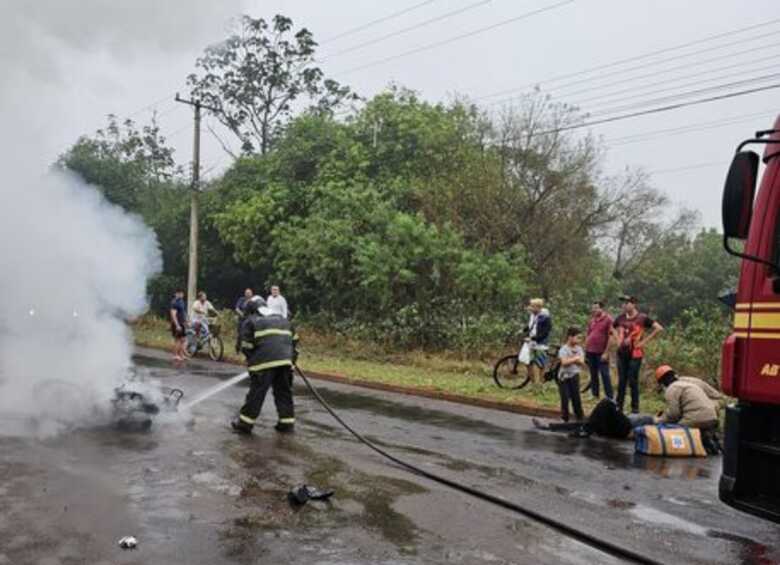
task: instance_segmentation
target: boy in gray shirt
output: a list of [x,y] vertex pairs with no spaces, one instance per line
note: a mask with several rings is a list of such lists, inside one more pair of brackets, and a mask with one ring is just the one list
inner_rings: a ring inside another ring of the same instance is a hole
[[585,354],[580,344],[580,330],[574,326],[567,329],[566,342],[559,350],[558,354],[561,364],[558,376],[558,383],[561,402],[561,413],[563,421],[569,422],[569,400],[578,421],[584,419],[580,395],[579,376],[580,372],[585,365]]

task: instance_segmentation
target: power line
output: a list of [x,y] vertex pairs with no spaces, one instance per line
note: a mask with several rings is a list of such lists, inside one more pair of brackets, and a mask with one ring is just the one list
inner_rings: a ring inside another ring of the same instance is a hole
[[389,20],[414,11],[424,6],[431,4],[437,0],[426,0],[424,1],[401,10],[368,22],[347,30],[336,35],[328,38],[319,43],[323,44],[331,42],[364,30]]
[[[741,69],[739,72],[705,78],[700,78],[694,83],[687,83],[677,84],[673,87],[658,89],[651,91],[643,91],[642,95],[664,92],[678,88],[692,85],[703,82],[709,82],[742,75],[751,72],[763,71],[777,68],[776,64],[762,67],[755,69],[746,69],[745,62],[739,62],[732,65],[728,65],[717,69],[711,69],[701,72],[650,83],[640,84],[635,84],[631,87],[606,94],[571,102],[572,105],[579,106],[589,102],[607,100],[606,104],[637,97],[635,95],[619,98],[609,98],[615,95],[639,90],[643,90],[649,87],[664,85],[687,79],[705,76],[717,71],[738,67]],[[779,55],[774,53],[773,55],[751,61],[749,65],[768,60],[776,60]],[[621,82],[634,82],[634,79],[629,79]]]
[[435,48],[466,38],[476,35],[543,13],[575,2],[575,0],[564,0],[532,11],[527,12],[518,16],[501,21],[494,24],[436,42],[425,45],[394,55],[336,73],[342,75],[351,73],[379,65],[411,55]]
[[[697,67],[706,64],[732,58],[738,56],[763,50],[780,45],[780,43],[774,43],[769,45],[761,45],[740,51],[733,52],[702,60],[694,61],[666,69],[660,69],[644,75],[640,75],[621,79],[617,81],[594,87],[592,86],[585,89],[569,93],[569,95],[584,92],[596,88],[600,88],[624,83],[628,80],[637,80],[642,78],[646,78],[678,70],[683,70],[692,67]],[[765,35],[726,44],[695,52],[657,61],[596,77],[589,79],[569,83],[559,87],[555,87],[552,91],[556,91],[589,81],[622,74],[631,71],[639,69],[644,69],[648,67],[699,54],[706,53],[726,47],[729,47],[743,43],[751,42],[757,39],[765,37],[776,36],[776,31]]]
[[715,92],[725,89],[742,86],[747,86],[754,83],[779,78],[780,72],[757,77],[721,84],[662,97],[641,101],[631,104],[611,108],[589,115],[593,118],[644,107],[650,105],[666,103],[687,98],[691,96]]
[[[780,43],[763,45],[698,61],[694,61],[666,69],[660,69],[645,74],[632,77],[623,77],[616,81],[600,85],[590,86],[567,94],[569,95],[583,93],[607,87],[671,72],[727,59],[780,45]],[[776,36],[775,32],[746,39],[686,54],[679,55],[633,67],[567,83],[549,90],[549,92],[556,92],[580,84],[584,84],[612,76],[621,75],[635,70],[649,67],[728,47],[743,43],[750,42],[766,36]],[[518,97],[515,96],[487,104],[492,105],[508,102]]]
[[489,3],[493,0],[480,0],[459,9],[448,12],[407,27],[341,50],[326,56],[318,61],[320,63],[331,59],[363,48],[383,41],[388,39],[426,26],[436,22],[444,20]]
[[165,101],[171,99],[174,93],[171,93],[166,95],[166,96],[152,102],[126,115],[126,117],[130,118],[147,110],[151,109]]
[[678,103],[616,116],[593,120],[534,133],[510,137],[503,140],[505,142],[519,139],[522,137],[533,137],[573,130],[630,119],[643,116],[666,112],[678,109],[751,94],[780,88],[780,83],[719,95],[691,101]]
[[689,124],[682,126],[647,131],[619,137],[605,139],[604,142],[608,147],[612,147],[657,139],[663,136],[663,138],[690,133],[726,127],[738,124],[750,122],[760,117],[769,117],[778,115],[778,110],[774,109],[768,109],[764,111],[741,115],[723,119]]
[[680,172],[698,169],[716,167],[714,166],[724,167],[724,161],[718,161],[716,162],[712,162],[702,163],[684,166],[673,168],[648,171],[648,174],[653,175],[660,175]]
[[773,25],[780,22],[780,17],[769,21],[720,33],[689,42],[645,53],[599,65],[582,70],[555,76],[544,80],[526,84],[521,86],[492,93],[475,98],[475,100],[480,100],[493,97],[520,91],[537,85],[546,84],[591,73],[597,71],[648,58],[661,54],[712,41],[720,38],[738,34],[752,30]]

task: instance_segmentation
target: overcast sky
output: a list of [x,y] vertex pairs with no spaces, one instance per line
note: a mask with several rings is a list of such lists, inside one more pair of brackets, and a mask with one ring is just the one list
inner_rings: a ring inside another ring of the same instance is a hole
[[[361,95],[370,96],[392,82],[417,90],[427,100],[446,100],[455,93],[466,94],[487,105],[513,95],[488,96],[538,82],[561,101],[576,103],[594,113],[690,91],[703,90],[691,99],[780,83],[780,20],[780,0],[501,0],[399,0],[395,2],[330,0],[137,0],[129,3],[110,0],[0,0],[0,146],[2,158],[35,169],[42,169],[80,135],[102,126],[109,112],[144,122],[157,109],[164,134],[168,134],[182,164],[190,160],[191,110],[171,101],[203,47],[224,37],[231,18],[242,13],[269,18],[281,12],[315,33],[326,74],[352,86]],[[679,203],[700,211],[706,225],[719,225],[720,194],[728,163],[736,144],[756,130],[770,127],[780,110],[780,88],[730,99],[593,127],[610,146],[605,165],[609,171],[641,166],[653,174],[653,182]],[[718,35],[723,37],[552,83],[547,80]],[[214,140],[205,133],[203,164],[213,175],[229,162]],[[493,29],[385,62],[381,60],[493,25]],[[327,40],[381,17],[419,5],[404,14],[334,40]],[[335,53],[416,25],[417,28],[341,55]],[[705,92],[703,88],[764,77],[729,89]],[[699,130],[678,132],[663,131],[697,125]],[[547,7],[551,9],[525,18],[521,15]],[[747,32],[730,33],[741,28],[761,25]],[[424,22],[459,11],[430,24]]]

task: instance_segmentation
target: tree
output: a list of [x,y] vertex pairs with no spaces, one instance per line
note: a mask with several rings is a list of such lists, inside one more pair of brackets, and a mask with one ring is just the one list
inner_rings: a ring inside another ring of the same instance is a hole
[[739,259],[725,253],[722,246],[722,235],[713,229],[699,231],[695,236],[688,233],[670,233],[665,235],[651,253],[647,254],[640,266],[635,270],[630,272],[624,280],[626,290],[639,296],[644,304],[666,323],[680,318],[685,311],[693,308],[714,309],[725,314],[725,310],[716,299],[722,292],[735,286],[738,279]]
[[565,129],[583,120],[577,110],[567,105],[551,102],[549,97],[536,93],[525,99],[519,107],[506,108],[495,129],[490,143],[499,156],[500,182],[493,195],[494,221],[501,223],[496,244],[504,249],[521,245],[526,252],[536,287],[541,294],[548,297],[558,291],[581,281],[579,273],[585,269],[597,232],[612,221],[611,209],[615,201],[614,191],[602,186],[598,174],[599,148],[590,136],[573,136]]
[[292,19],[277,14],[270,23],[261,18],[256,19],[244,14],[239,20],[235,31],[223,42],[206,48],[203,56],[197,59],[196,66],[202,70],[202,75],[192,74],[187,78],[193,97],[201,99],[207,106],[217,109],[214,116],[237,137],[245,154],[258,150],[262,155],[267,153],[289,119],[299,98],[304,97],[320,111],[328,112],[346,99],[355,97],[346,86],[324,76],[323,71],[315,65],[315,49],[317,45],[310,31],[303,28],[294,33]]
[[174,149],[168,146],[154,118],[150,123],[139,128],[133,120],[127,119],[122,122],[115,115],[109,114],[107,127],[96,130],[94,136],[81,136],[72,147],[59,157],[56,166],[70,170],[80,175],[85,181],[98,187],[105,195],[108,200],[132,212],[141,213],[146,204],[154,206],[144,194],[153,196],[158,186],[177,182],[183,170],[174,163]]
[[687,235],[697,225],[697,213],[682,208],[666,222],[663,218],[668,215],[669,201],[667,196],[648,184],[647,175],[641,171],[627,173],[624,184],[613,206],[614,220],[607,231],[606,237],[609,241],[614,259],[613,276],[619,279],[639,270],[647,259],[672,239]]

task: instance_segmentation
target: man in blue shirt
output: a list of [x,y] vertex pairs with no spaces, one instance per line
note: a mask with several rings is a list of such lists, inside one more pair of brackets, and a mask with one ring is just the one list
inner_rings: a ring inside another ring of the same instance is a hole
[[[243,295],[238,299],[234,310],[237,315],[237,327],[236,332],[239,336],[241,327],[245,314],[245,308],[254,295],[252,288],[246,288]],[[240,349],[237,345],[236,350],[236,354],[240,354]]]
[[171,331],[174,341],[173,353],[175,361],[183,361],[185,358],[185,342],[187,322],[186,308],[186,304],[184,300],[184,291],[178,288],[175,293],[170,305],[169,314],[171,325]]

